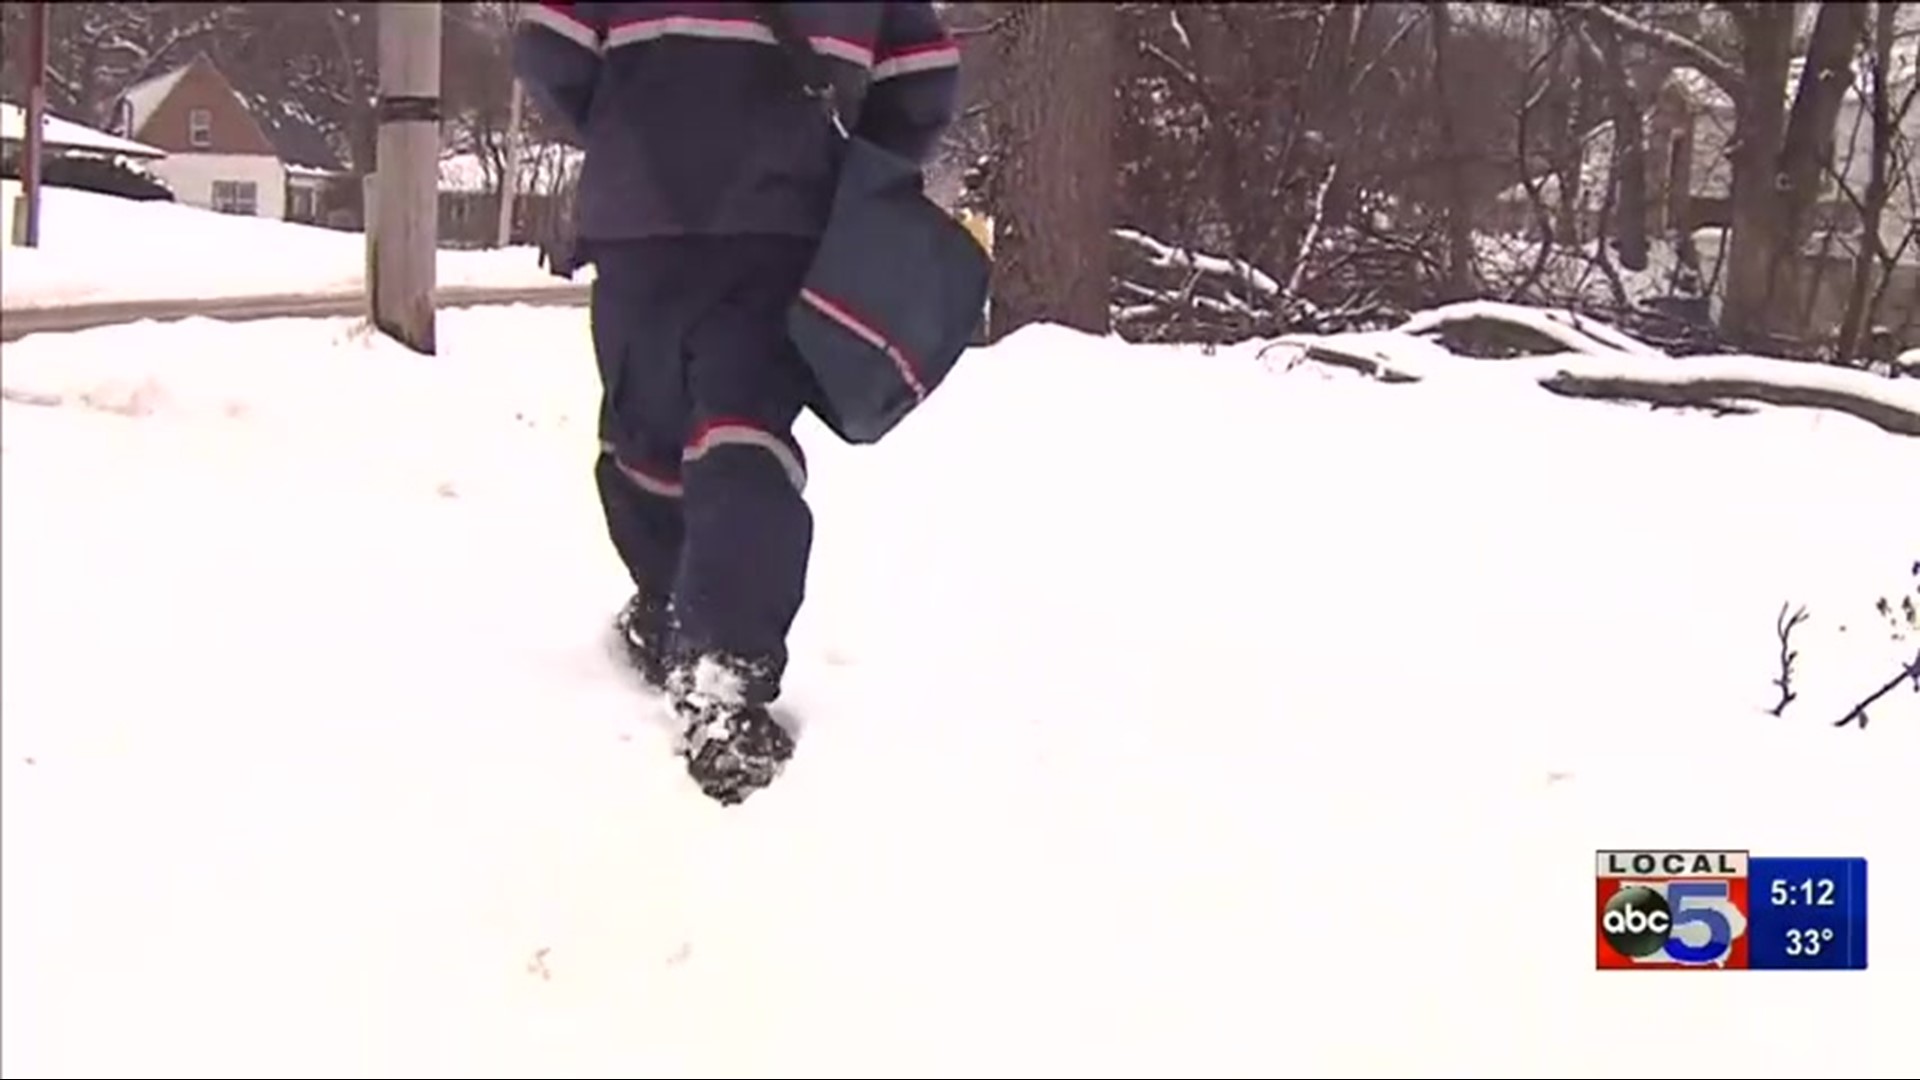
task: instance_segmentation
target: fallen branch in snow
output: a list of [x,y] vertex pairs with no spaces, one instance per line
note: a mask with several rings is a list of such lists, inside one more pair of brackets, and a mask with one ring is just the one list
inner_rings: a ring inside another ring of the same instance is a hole
[[1671,359],[1666,354],[1601,321],[1569,311],[1490,301],[1464,301],[1421,312],[1396,327],[1399,332],[1435,339],[1457,355],[1482,358],[1567,353],[1601,356],[1621,354],[1650,359]]
[[1920,414],[1893,404],[1831,388],[1781,385],[1756,379],[1701,377],[1680,377],[1658,381],[1627,375],[1608,376],[1584,375],[1565,371],[1539,380],[1543,387],[1562,396],[1596,399],[1641,401],[1663,406],[1724,409],[1729,401],[1749,400],[1777,406],[1825,409],[1847,413],[1894,434],[1920,437]]
[[1795,663],[1800,653],[1792,647],[1791,637],[1794,630],[1808,618],[1808,612],[1803,605],[1789,613],[1788,604],[1784,602],[1776,621],[1776,632],[1780,647],[1779,658],[1779,672],[1772,684],[1780,691],[1779,700],[1770,711],[1771,715],[1780,717],[1797,696],[1792,684]]
[[[1271,335],[1287,328],[1315,333],[1385,326],[1406,310],[1387,298],[1377,283],[1405,278],[1398,264],[1405,258],[1343,232],[1336,236],[1317,226],[1307,231],[1300,256],[1283,284],[1280,279],[1245,260],[1214,255],[1163,241],[1131,228],[1114,229],[1115,253],[1112,303],[1116,330],[1128,340],[1216,344]],[[1329,188],[1333,171],[1322,177],[1321,195]]]
[[64,399],[61,395],[7,387],[0,387],[0,399],[26,405],[45,407],[58,407],[64,403]]
[[1390,366],[1381,359],[1356,351],[1346,351],[1337,347],[1336,341],[1304,342],[1299,359],[1310,360],[1355,371],[1389,384],[1402,384],[1420,381],[1419,377]]
[[1117,324],[1136,333],[1145,330],[1146,341],[1181,326],[1189,337],[1199,330],[1201,338],[1238,337],[1278,325],[1275,304],[1282,294],[1281,286],[1271,276],[1245,262],[1195,252],[1170,245],[1133,229],[1113,229],[1117,257],[1123,263],[1115,277]]
[[1920,437],[1920,388],[1909,382],[1824,364],[1749,356],[1693,356],[1675,359],[1605,323],[1572,313],[1490,301],[1469,301],[1418,313],[1391,330],[1324,335],[1291,335],[1273,343],[1301,350],[1301,357],[1355,370],[1391,383],[1414,382],[1488,362],[1564,397],[1645,403],[1657,407],[1707,410],[1718,415],[1753,413],[1761,405],[1822,409],[1849,414],[1894,434]]
[[1864,731],[1869,721],[1867,710],[1904,682],[1911,681],[1915,692],[1920,694],[1920,651],[1916,651],[1914,658],[1905,665],[1903,669],[1888,682],[1857,704],[1844,716],[1832,725],[1837,728],[1856,723]]

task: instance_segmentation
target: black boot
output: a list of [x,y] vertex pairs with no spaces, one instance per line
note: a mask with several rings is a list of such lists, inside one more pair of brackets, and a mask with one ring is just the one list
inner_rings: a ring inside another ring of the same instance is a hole
[[615,620],[615,632],[629,662],[652,689],[666,690],[669,670],[669,656],[674,626],[671,599],[642,589],[628,601]]
[[737,804],[776,779],[795,749],[792,736],[766,706],[778,692],[761,673],[769,666],[726,654],[706,654],[676,667],[669,677],[668,692],[685,727],[681,746],[690,776],[706,795],[725,805]]

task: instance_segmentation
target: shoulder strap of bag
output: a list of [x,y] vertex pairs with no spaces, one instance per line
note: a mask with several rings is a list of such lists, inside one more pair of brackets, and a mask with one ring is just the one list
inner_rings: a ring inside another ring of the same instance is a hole
[[759,21],[769,29],[788,60],[801,92],[818,101],[836,130],[843,138],[849,134],[838,105],[835,86],[825,60],[795,25],[785,3],[768,2],[752,4]]

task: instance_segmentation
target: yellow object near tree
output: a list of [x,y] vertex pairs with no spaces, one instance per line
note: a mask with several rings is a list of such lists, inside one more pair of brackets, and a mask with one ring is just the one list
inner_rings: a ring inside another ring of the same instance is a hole
[[958,215],[958,219],[985,251],[991,256],[993,249],[993,221],[989,216],[970,210],[961,210]]

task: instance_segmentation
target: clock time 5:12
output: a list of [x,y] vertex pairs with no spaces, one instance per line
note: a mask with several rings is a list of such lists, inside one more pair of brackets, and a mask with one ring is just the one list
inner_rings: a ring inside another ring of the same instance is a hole
[[1778,877],[1771,882],[1769,900],[1774,907],[1790,907],[1797,906],[1826,907],[1835,906],[1836,884],[1832,879],[1808,877],[1792,883]]

